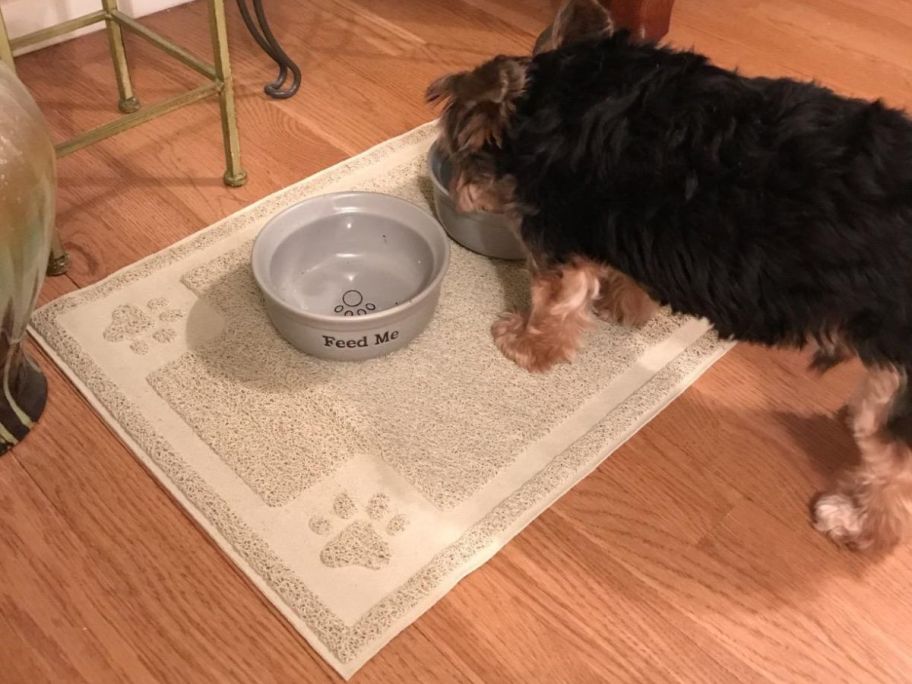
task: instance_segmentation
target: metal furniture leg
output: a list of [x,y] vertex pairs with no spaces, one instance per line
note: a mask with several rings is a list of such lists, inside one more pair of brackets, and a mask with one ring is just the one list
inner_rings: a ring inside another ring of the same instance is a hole
[[118,9],[116,0],[101,0],[105,14],[105,23],[119,94],[118,108],[122,113],[127,114],[135,112],[140,108],[140,103],[133,91],[126,58],[123,34],[121,27],[114,17]]
[[[251,0],[256,18],[256,24],[250,13],[245,0],[237,0],[237,4],[244,22],[250,33],[261,48],[279,66],[279,73],[275,80],[264,87],[265,93],[275,99],[286,99],[291,97],[299,90],[301,79],[301,73],[300,69],[283,50],[271,30],[261,0]],[[284,87],[290,70],[292,77],[292,82],[288,87]]]
[[[210,27],[215,59],[211,66],[118,10],[117,0],[101,0],[101,10],[10,40],[0,11],[0,60],[13,67],[13,49],[20,49],[49,40],[96,23],[105,22],[119,93],[119,108],[125,115],[114,121],[103,124],[56,145],[57,157],[63,157],[87,146],[179,108],[215,94],[219,96],[223,140],[227,167],[223,179],[228,186],[237,187],[246,183],[247,175],[241,166],[233,85],[229,59],[224,0],[209,0]],[[125,54],[123,30],[130,30],[206,77],[210,83],[141,109],[133,90]],[[66,272],[69,260],[59,237],[55,232],[48,267],[48,275],[59,275]]]
[[226,161],[226,171],[223,177],[225,184],[231,187],[240,187],[247,181],[247,174],[241,165],[235,101],[229,55],[224,0],[209,0],[210,27],[213,47],[216,81],[219,85],[219,99],[223,139]]

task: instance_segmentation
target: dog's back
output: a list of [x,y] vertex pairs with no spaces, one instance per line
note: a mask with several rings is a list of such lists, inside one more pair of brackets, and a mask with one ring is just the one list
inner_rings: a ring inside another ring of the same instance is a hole
[[864,359],[912,365],[912,121],[882,104],[843,98],[822,87],[783,79],[749,79],[716,67],[695,54],[629,43],[623,34],[603,40],[574,45],[536,56],[529,68],[529,79],[497,156],[501,174],[515,177],[518,202],[525,207],[524,240],[556,261],[579,253],[607,262],[641,282],[656,298],[681,311],[710,318],[722,335],[768,344],[800,344],[817,335],[838,335]]

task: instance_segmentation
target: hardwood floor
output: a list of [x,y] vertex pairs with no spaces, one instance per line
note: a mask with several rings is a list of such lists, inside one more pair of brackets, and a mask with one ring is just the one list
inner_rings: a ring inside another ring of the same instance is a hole
[[[856,367],[839,368],[821,382],[806,374],[800,355],[739,346],[596,471],[378,655],[354,679],[358,682],[544,682],[647,681],[906,682],[912,678],[912,545],[879,560],[839,551],[809,529],[806,503],[837,467],[856,457],[852,441],[834,416],[858,376]],[[48,359],[41,359],[52,386],[50,406],[34,434],[0,463],[0,682],[310,682],[339,680],[138,464]],[[421,98],[425,83],[444,71],[471,65],[496,52],[525,52],[556,9],[557,0],[398,0],[273,0],[267,4],[277,33],[305,71],[300,94],[289,101],[267,101],[260,89],[274,74],[228,2],[244,161],[251,181],[241,190],[223,188],[219,126],[215,102],[198,104],[69,157],[60,164],[59,226],[73,258],[70,276],[47,281],[42,301],[95,281],[278,189],[433,117]],[[677,0],[669,40],[752,74],[810,76],[844,92],[912,108],[912,3],[896,0]],[[22,57],[18,68],[60,138],[113,115],[116,93],[104,36],[96,34]],[[148,103],[199,82],[142,42],[129,39],[128,50],[139,98]],[[198,1],[144,20],[195,51],[209,53],[205,4]]]

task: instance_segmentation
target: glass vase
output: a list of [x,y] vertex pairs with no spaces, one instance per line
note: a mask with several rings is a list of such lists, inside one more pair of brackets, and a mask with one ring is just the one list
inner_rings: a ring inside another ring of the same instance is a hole
[[41,415],[46,402],[47,384],[42,372],[28,357],[23,347],[29,320],[45,276],[53,231],[56,186],[55,153],[44,118],[27,90],[8,66],[0,61],[0,455],[24,438]]

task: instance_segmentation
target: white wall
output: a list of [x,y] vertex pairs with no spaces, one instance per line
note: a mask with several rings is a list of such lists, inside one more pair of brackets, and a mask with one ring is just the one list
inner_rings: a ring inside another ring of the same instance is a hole
[[[101,0],[0,0],[0,7],[10,36],[14,38],[102,9]],[[118,7],[128,15],[139,17],[191,1],[191,0],[119,0]],[[55,42],[59,42],[104,27],[102,22],[74,33],[34,47],[29,49],[36,49]]]

